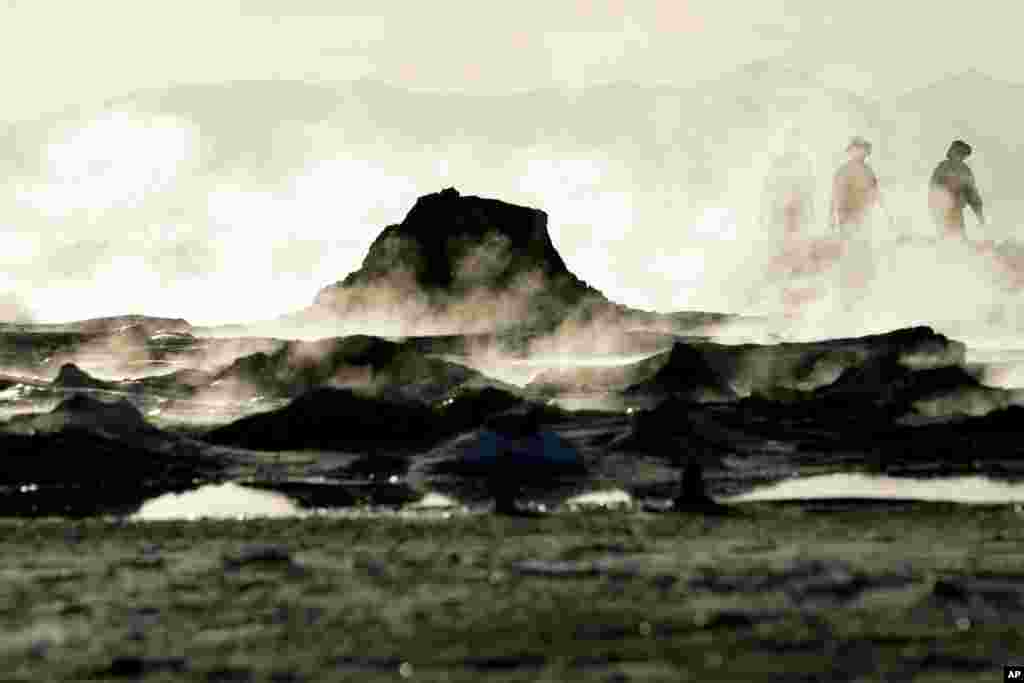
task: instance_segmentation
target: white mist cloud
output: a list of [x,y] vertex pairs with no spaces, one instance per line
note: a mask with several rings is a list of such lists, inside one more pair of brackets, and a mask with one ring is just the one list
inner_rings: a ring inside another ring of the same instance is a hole
[[[707,98],[678,88],[646,98],[641,89],[614,90],[652,104],[641,106],[626,98],[561,119],[573,104],[548,93],[509,99],[509,120],[452,121],[444,97],[425,101],[424,112],[367,107],[358,121],[341,117],[323,122],[282,121],[273,131],[233,125],[231,110],[202,121],[123,108],[53,130],[37,152],[43,169],[12,179],[0,194],[5,224],[0,227],[0,269],[21,305],[44,321],[133,312],[184,317],[201,324],[270,318],[308,305],[321,287],[357,268],[379,230],[402,219],[418,196],[454,185],[458,191],[541,208],[548,213],[551,237],[571,270],[616,301],[652,310],[695,309],[746,312],[782,309],[789,290],[811,284],[819,290],[793,306],[803,323],[791,333],[815,337],[955,316],[986,320],[996,311],[1007,326],[1024,320],[1024,302],[1006,279],[1023,278],[1008,262],[922,246],[893,244],[896,235],[933,236],[924,189],[928,174],[945,153],[946,132],[919,134],[922,118],[891,116],[881,121],[809,87],[786,96],[769,69],[757,96],[739,108],[729,103],[748,94],[747,89],[705,83]],[[838,323],[834,311],[836,287],[828,276],[763,283],[768,266],[783,248],[780,228],[763,223],[764,197],[778,158],[791,152],[805,161],[815,218],[801,238],[827,238],[825,218],[832,175],[851,134],[864,134],[876,143],[871,162],[880,178],[888,212],[873,232],[879,275],[858,307]],[[971,238],[1015,239],[1021,225],[1005,191],[988,202],[993,223],[982,230],[968,219]],[[1015,169],[993,166],[991,144],[978,143],[971,161],[983,194]],[[518,129],[520,101],[526,114],[552,126],[541,142]],[[774,97],[790,96],[799,104],[788,109],[775,106]],[[1018,140],[1010,129],[991,132],[991,140]],[[466,100],[467,105],[494,114],[495,104]],[[430,125],[402,127],[421,114]]]
[[185,121],[165,116],[147,116],[125,111],[114,111],[98,117],[85,125],[56,133],[43,151],[47,175],[17,192],[19,199],[47,217],[64,217],[75,211],[98,212],[121,206],[136,206],[151,195],[164,189],[172,182],[184,164],[197,154],[200,142],[198,132]]

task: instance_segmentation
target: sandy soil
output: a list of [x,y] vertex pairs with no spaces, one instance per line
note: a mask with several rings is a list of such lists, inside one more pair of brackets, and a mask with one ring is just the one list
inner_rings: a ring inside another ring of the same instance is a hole
[[818,503],[747,504],[725,517],[624,511],[564,513],[542,518],[507,518],[485,515],[279,520],[126,523],[114,520],[0,520],[0,669],[3,680],[422,681],[994,681],[1005,663],[1021,661],[1024,638],[1017,626],[1024,615],[1024,530],[1019,507],[887,503],[851,505]]

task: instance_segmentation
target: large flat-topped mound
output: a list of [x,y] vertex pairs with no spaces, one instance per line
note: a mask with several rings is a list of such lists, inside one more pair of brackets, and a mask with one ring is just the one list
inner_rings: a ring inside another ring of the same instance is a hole
[[560,322],[583,306],[612,306],[605,297],[571,273],[553,244],[547,229],[547,214],[540,210],[476,196],[464,196],[452,187],[440,192],[420,197],[401,223],[386,227],[372,243],[360,269],[318,292],[315,303],[316,312],[338,315],[383,315],[415,320],[443,316],[466,320],[492,320],[496,328],[511,320],[544,326]]

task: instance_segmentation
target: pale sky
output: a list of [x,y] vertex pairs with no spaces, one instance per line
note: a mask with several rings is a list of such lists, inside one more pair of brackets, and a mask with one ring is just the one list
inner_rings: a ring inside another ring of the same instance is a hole
[[[66,320],[131,312],[181,316],[201,324],[271,317],[307,305],[320,287],[357,268],[372,239],[389,223],[400,221],[418,196],[452,185],[464,192],[535,206],[549,212],[551,237],[572,270],[619,302],[655,310],[740,310],[727,290],[764,252],[756,217],[766,174],[777,154],[798,151],[814,166],[819,205],[850,134],[875,136],[875,162],[893,210],[912,229],[920,217],[920,183],[953,137],[968,136],[977,143],[974,168],[999,228],[1012,235],[1019,196],[1016,174],[1021,89],[1003,84],[1024,81],[1012,53],[1023,11],[1010,2],[973,2],[971,23],[940,6],[923,15],[917,3],[699,0],[523,0],[514,3],[303,0],[70,1],[0,0],[0,72],[4,80],[0,133],[0,319]],[[971,70],[1005,83],[973,82],[981,102],[952,93],[977,128],[964,132],[944,100],[945,121],[930,104],[879,107],[884,122],[871,109],[901,93]],[[770,65],[763,78],[750,70],[730,81],[740,67],[756,62]],[[345,84],[358,80],[395,88],[353,90]],[[809,82],[787,76],[786,67],[816,77]],[[606,83],[632,83],[642,88],[600,89]]]
[[410,88],[491,93],[615,80],[681,85],[716,76],[749,61],[784,56],[799,67],[821,72],[838,85],[871,94],[888,94],[935,80],[970,67],[1004,80],[1024,80],[1013,54],[1024,12],[1017,3],[994,0],[973,2],[952,12],[941,2],[921,11],[920,4],[873,0],[855,2],[699,0],[527,0],[498,3],[463,0],[422,3],[393,0],[177,0],[173,3],[135,0],[7,0],[0,10],[0,69],[5,89],[1,118],[15,121],[67,106],[180,83],[275,78],[335,81],[366,77]]

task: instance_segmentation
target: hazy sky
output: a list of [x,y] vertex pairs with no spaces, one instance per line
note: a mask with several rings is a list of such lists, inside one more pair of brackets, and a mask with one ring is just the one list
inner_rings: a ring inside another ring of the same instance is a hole
[[1016,3],[982,0],[950,12],[942,2],[923,12],[919,4],[874,0],[843,2],[764,0],[757,2],[710,0],[523,0],[509,4],[462,0],[421,3],[393,0],[176,0],[173,4],[132,0],[6,0],[0,7],[0,69],[5,89],[2,118],[21,119],[73,104],[171,84],[264,78],[336,80],[369,77],[411,88],[493,93],[558,85],[578,86],[610,80],[683,85],[716,75],[753,60],[785,56],[797,66],[821,73],[837,85],[876,95],[900,91],[970,67],[1004,80],[1024,80],[1016,61],[1008,58],[1024,14]]
[[[130,312],[183,316],[200,323],[270,317],[308,304],[319,287],[355,269],[381,227],[401,219],[418,196],[445,186],[542,208],[549,213],[552,238],[572,270],[619,302],[660,310],[730,307],[724,284],[748,273],[760,227],[751,221],[773,156],[796,150],[813,162],[820,205],[849,134],[877,136],[876,165],[898,218],[921,212],[920,183],[958,130],[959,114],[935,117],[932,106],[881,126],[861,96],[881,100],[969,70],[1006,82],[1024,81],[1009,53],[1024,12],[1009,2],[973,2],[969,23],[964,10],[921,12],[917,3],[882,2],[621,0],[418,3],[394,0],[177,0],[173,2],[0,0],[0,66],[4,87],[0,147],[0,320],[24,314],[51,321]],[[975,81],[982,102],[952,94],[990,139],[977,140],[975,171],[1007,235],[1017,226],[999,218],[1019,195],[1016,178],[1019,90]],[[363,112],[340,84],[357,79],[390,84],[399,90],[366,89]],[[672,86],[673,90],[599,90],[593,86],[611,82]],[[458,99],[453,93],[498,95],[547,88],[538,97]],[[754,61],[771,65],[763,77],[750,72],[730,82],[727,75]],[[177,88],[262,80],[247,87]],[[793,81],[784,65],[817,78]],[[51,113],[80,105],[81,112],[61,119]],[[441,92],[440,100],[402,90]],[[1006,98],[993,107],[986,91]],[[562,96],[586,90],[590,99]],[[173,107],[159,93],[176,93]]]

